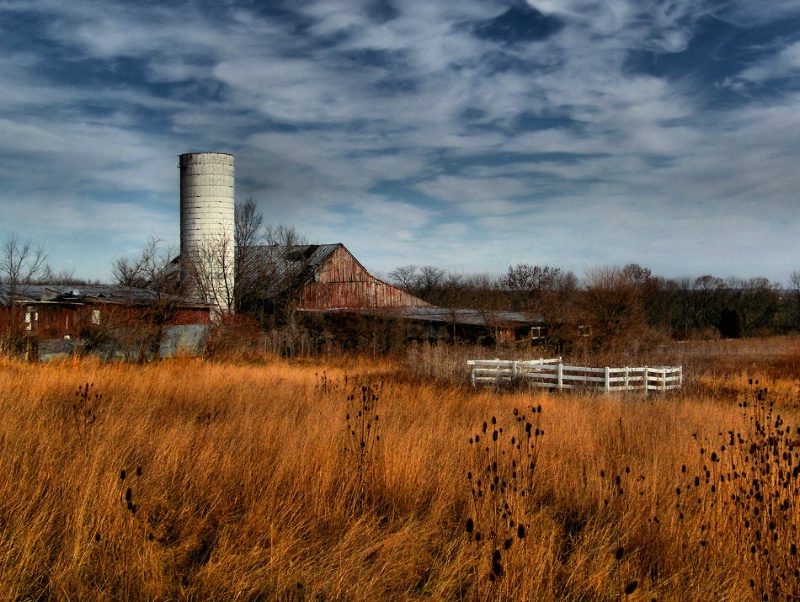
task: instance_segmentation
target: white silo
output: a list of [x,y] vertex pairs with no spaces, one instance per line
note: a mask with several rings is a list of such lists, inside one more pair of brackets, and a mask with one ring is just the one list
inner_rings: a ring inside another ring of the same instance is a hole
[[234,257],[234,156],[226,153],[205,152],[181,154],[179,158],[180,178],[180,226],[181,274],[186,293],[196,299],[215,304],[222,313],[229,311],[233,295]]

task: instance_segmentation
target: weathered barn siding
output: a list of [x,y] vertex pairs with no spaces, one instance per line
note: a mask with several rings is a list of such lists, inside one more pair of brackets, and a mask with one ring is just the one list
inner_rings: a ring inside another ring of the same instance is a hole
[[[179,308],[170,310],[163,320],[157,320],[154,315],[154,309],[146,306],[133,307],[116,304],[97,303],[83,304],[44,302],[38,303],[32,302],[14,307],[14,318],[17,323],[17,333],[25,335],[34,335],[43,339],[81,336],[87,333],[101,329],[128,327],[141,322],[162,321],[171,326],[182,325],[210,325],[210,315],[207,308]],[[0,335],[8,329],[10,308],[6,306],[0,306]]]
[[429,304],[406,292],[385,283],[371,275],[367,271],[343,245],[337,245],[336,249],[320,265],[315,267],[313,277],[308,280],[300,290],[296,305],[297,309],[314,310],[324,310],[348,308],[387,308],[410,307],[427,307]]
[[[105,285],[86,285],[80,290],[67,287],[43,285],[30,285],[25,287],[24,294],[17,292],[12,295],[8,286],[0,285],[0,345],[8,334],[12,335],[5,343],[12,343],[16,348],[27,343],[29,354],[33,349],[36,354],[42,342],[42,357],[53,357],[73,352],[79,342],[83,347],[102,348],[106,357],[133,356],[151,357],[160,335],[170,340],[166,343],[162,341],[161,358],[177,349],[190,354],[199,352],[197,342],[199,334],[207,332],[210,321],[210,306],[196,303],[180,298],[164,299],[151,290]],[[59,341],[63,343],[51,353],[44,349]],[[192,344],[184,348],[180,347],[184,339]],[[64,346],[71,341],[72,347]]]

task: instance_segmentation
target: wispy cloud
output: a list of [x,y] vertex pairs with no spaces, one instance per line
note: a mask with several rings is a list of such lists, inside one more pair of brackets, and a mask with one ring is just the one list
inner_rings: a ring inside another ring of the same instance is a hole
[[[578,270],[599,262],[647,262],[667,275],[706,272],[767,276],[785,280],[795,255],[790,241],[774,235],[800,226],[793,205],[798,184],[798,89],[794,83],[800,66],[800,10],[793,0],[767,3],[674,0],[655,4],[626,0],[467,0],[463,1],[323,0],[261,4],[239,0],[173,4],[88,1],[10,0],[0,5],[0,78],[0,171],[5,227],[56,240],[61,233],[91,228],[107,247],[108,263],[131,244],[118,242],[121,232],[175,236],[177,229],[177,154],[188,151],[221,150],[237,154],[237,198],[255,198],[269,219],[293,224],[322,242],[341,240],[359,251],[365,264],[385,272],[402,263],[433,264],[464,271],[502,271],[509,263],[542,261]],[[79,262],[81,241],[71,238]]]

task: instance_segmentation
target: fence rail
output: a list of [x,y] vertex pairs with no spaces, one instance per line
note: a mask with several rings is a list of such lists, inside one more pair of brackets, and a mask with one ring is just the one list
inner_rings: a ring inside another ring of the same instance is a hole
[[563,364],[560,358],[544,359],[525,361],[489,360],[468,360],[467,364],[472,367],[471,380],[473,386],[480,384],[510,384],[515,382],[526,383],[532,387],[547,388],[561,390],[595,388],[605,392],[620,391],[664,391],[682,388],[683,376],[682,366],[674,367],[630,367],[616,368],[606,367],[600,368],[568,366]]

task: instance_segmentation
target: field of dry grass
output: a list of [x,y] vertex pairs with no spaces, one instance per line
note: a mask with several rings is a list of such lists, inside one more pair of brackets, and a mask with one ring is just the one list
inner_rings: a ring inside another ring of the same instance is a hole
[[[265,360],[249,364],[177,360],[142,366],[81,361],[35,365],[0,360],[0,599],[75,599],[374,600],[379,599],[506,600],[688,600],[797,599],[800,568],[796,547],[800,520],[799,340],[787,338],[745,342],[693,343],[662,350],[664,363],[684,363],[688,377],[685,390],[667,397],[559,395],[525,391],[472,390],[452,377],[463,351],[417,350],[407,359]],[[438,365],[447,378],[435,378]]]

